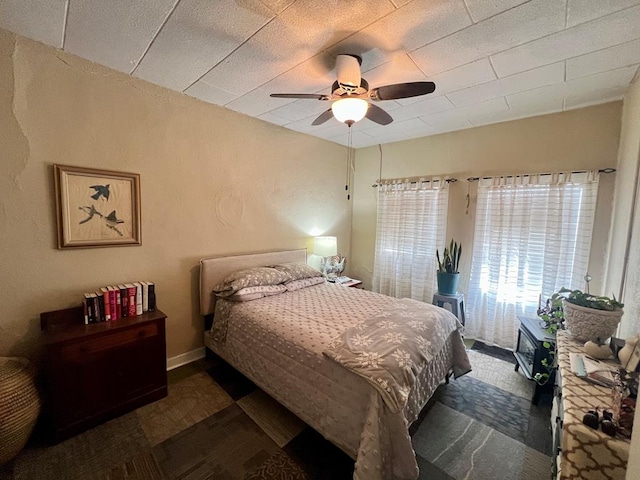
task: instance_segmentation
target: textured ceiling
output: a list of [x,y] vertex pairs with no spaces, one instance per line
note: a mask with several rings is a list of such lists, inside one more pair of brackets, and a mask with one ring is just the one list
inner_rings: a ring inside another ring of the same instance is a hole
[[328,93],[335,78],[334,57],[342,52],[361,55],[363,76],[371,87],[401,82],[430,80],[438,85],[433,95],[378,102],[395,120],[385,127],[364,119],[353,126],[353,146],[358,147],[391,142],[570,109],[621,99],[637,74],[640,61],[640,0],[194,0],[0,0],[0,27],[151,82],[262,120],[346,145],[348,128],[334,119],[314,128],[310,122],[329,107],[329,102],[269,98],[270,93]]

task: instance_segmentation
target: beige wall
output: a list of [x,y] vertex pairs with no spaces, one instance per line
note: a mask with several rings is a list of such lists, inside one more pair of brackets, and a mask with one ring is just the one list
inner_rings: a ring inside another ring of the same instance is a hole
[[[468,177],[494,174],[535,173],[616,167],[622,103],[617,102],[551,115],[542,116],[390,144],[382,146],[382,178],[391,178],[428,175],[444,175],[456,177],[459,182],[451,184],[447,236],[462,242],[464,251],[461,263],[461,291],[466,291],[470,269],[475,207],[475,183],[471,185],[469,214],[465,213]],[[379,175],[380,153],[377,147],[356,150],[356,166],[354,197],[351,274],[364,280],[365,286],[370,287],[374,258],[376,217],[376,195],[373,186]],[[589,273],[593,276],[592,292],[602,289],[611,208],[615,175],[601,175],[599,200]]]
[[[168,357],[172,357],[202,346],[202,322],[197,309],[197,261],[205,256],[288,248],[311,247],[311,234],[338,235],[340,252],[349,255],[351,208],[344,195],[343,182],[346,151],[344,147],[251,118],[142,81],[0,30],[0,152],[3,170],[0,179],[0,305],[0,355],[34,355],[39,336],[39,313],[79,305],[83,293],[105,285],[147,279],[157,283],[158,307],[168,314]],[[141,177],[142,211],[142,246],[71,250],[57,250],[52,165],[56,163],[140,173]]]
[[[615,195],[611,233],[611,247],[607,272],[607,292],[614,292],[625,304],[625,313],[621,321],[620,337],[627,338],[640,332],[640,252],[638,247],[640,240],[640,206],[637,198],[640,194],[639,176],[640,164],[640,80],[636,80],[625,97],[624,103],[618,165],[619,173],[616,178]],[[635,201],[635,218],[633,218],[634,210]]]
[[[634,195],[640,196],[639,172],[640,168],[640,80],[637,79],[625,97],[622,119],[622,127],[619,156],[619,170],[625,174],[617,177],[614,211],[614,219],[611,232],[612,244],[610,260],[607,273],[607,279],[611,289],[617,292],[620,286],[623,272],[625,272],[625,254],[628,249],[629,255],[626,264],[626,275],[623,299],[625,306],[625,313],[621,322],[620,337],[627,338],[640,332],[640,207],[638,198],[635,199],[635,214],[632,218]],[[627,474],[626,479],[631,480],[640,478],[640,414],[635,414],[634,433],[631,442]],[[627,247],[628,233],[632,224],[632,236]]]

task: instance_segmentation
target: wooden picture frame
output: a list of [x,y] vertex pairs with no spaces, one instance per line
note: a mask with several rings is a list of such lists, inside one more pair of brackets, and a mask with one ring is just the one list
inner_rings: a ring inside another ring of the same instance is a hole
[[54,169],[54,179],[57,219],[58,249],[141,245],[140,178],[139,174],[61,165],[55,164]]

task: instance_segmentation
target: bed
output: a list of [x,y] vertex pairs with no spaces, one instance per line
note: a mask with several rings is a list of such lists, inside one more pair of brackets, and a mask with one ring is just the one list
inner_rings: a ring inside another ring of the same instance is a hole
[[[212,291],[234,272],[254,267],[294,264],[306,264],[306,249],[202,259],[200,262],[200,307],[202,315],[209,320],[214,313],[212,325],[207,324],[204,337],[206,346],[355,460],[354,480],[400,478],[414,479],[418,477],[418,469],[408,429],[439,384],[452,373],[457,377],[471,370],[461,336],[461,325],[451,313],[443,309],[411,300],[400,300],[372,292],[328,283],[321,278],[298,288],[300,281],[284,282],[295,288],[248,301],[233,301],[218,297]],[[416,361],[412,372],[407,366],[396,376],[380,378],[380,364],[361,361],[362,356],[350,357],[352,348],[362,348],[363,338],[372,339],[381,334],[385,340],[406,341],[387,358],[401,364],[410,357],[403,349],[417,342],[424,351],[417,354],[426,357],[420,362]],[[397,333],[383,331],[399,314],[402,318],[395,324],[404,329],[415,323],[425,332]],[[394,389],[387,385],[411,376],[412,382]],[[398,358],[398,352],[406,353],[407,358]],[[376,375],[373,380],[369,374],[372,369]]]

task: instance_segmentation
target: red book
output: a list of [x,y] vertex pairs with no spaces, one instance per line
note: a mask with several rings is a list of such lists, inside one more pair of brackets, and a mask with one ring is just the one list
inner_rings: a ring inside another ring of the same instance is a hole
[[128,316],[131,317],[136,316],[136,287],[132,284],[129,283],[124,285],[127,287],[128,293]]
[[101,287],[100,290],[103,296],[104,314],[104,321],[109,321],[111,320],[110,297],[109,290],[105,287]]
[[117,306],[116,289],[112,286],[107,286],[107,288],[109,292],[111,319],[111,320],[115,320],[119,318],[117,314]]
[[116,318],[122,318],[121,301],[121,295],[119,287],[115,286],[114,285],[116,304]]

